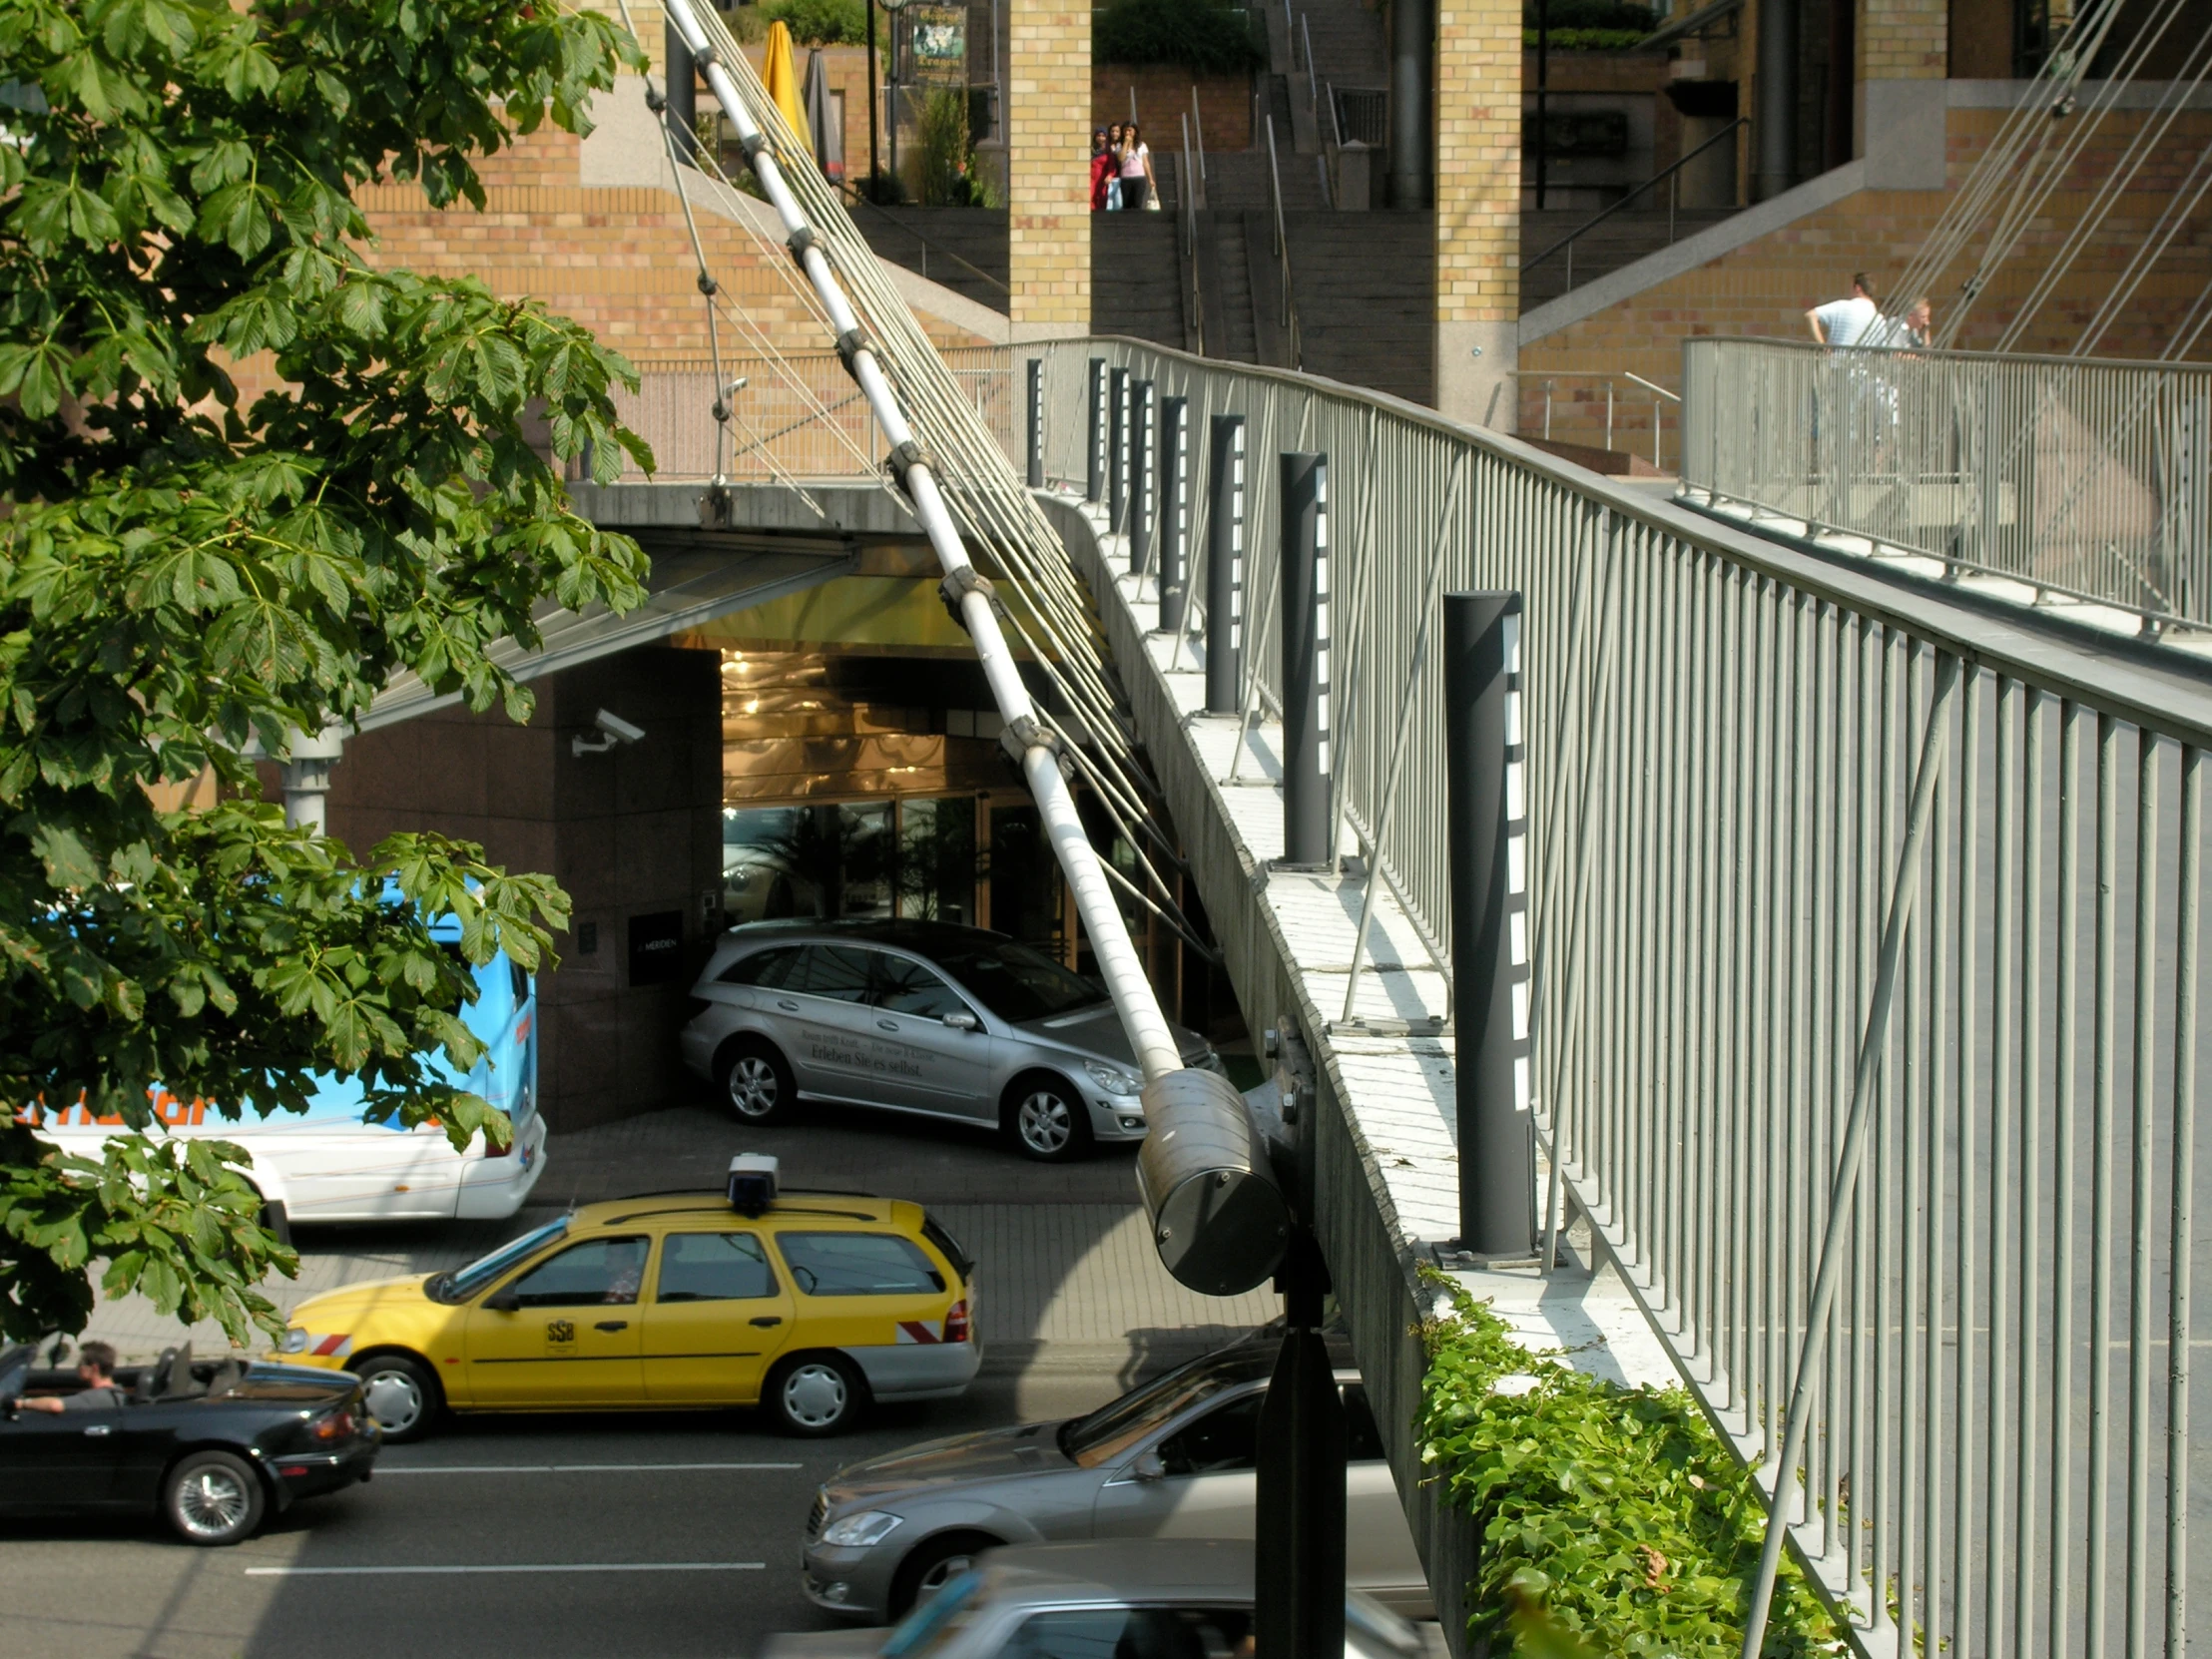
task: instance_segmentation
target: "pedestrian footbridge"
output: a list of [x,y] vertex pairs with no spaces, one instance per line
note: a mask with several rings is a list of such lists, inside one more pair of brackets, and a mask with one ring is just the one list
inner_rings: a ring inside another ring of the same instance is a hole
[[[2212,687],[2185,657],[2072,632],[1849,558],[1769,540],[1400,401],[1286,372],[1231,366],[1124,339],[1074,339],[963,359],[961,388],[1028,482],[1087,597],[1126,733],[1165,812],[1248,1021],[1275,1043],[1276,1085],[1311,1165],[1311,1214],[1449,1626],[1475,1541],[1432,1501],[1412,1438],[1426,1265],[1461,1274],[1534,1341],[1624,1380],[1686,1385],[1780,1503],[1794,1547],[1866,1651],[2174,1652],[2212,1577],[2190,1537],[2191,1489],[2206,1490],[2193,1306],[2199,1055],[2203,752],[2212,739]],[[1516,593],[1507,735],[1504,1024],[1454,1000],[1454,878],[1444,595],[1473,590]],[[767,445],[737,449],[723,477],[580,490],[602,521],[775,526],[907,511],[857,464],[803,479]],[[1462,1157],[1505,1167],[1527,1202],[1518,1249],[1466,1252]],[[1458,1084],[1484,1042],[1503,1045],[1522,1137],[1461,1144]],[[1322,798],[1290,801],[1318,738]]]

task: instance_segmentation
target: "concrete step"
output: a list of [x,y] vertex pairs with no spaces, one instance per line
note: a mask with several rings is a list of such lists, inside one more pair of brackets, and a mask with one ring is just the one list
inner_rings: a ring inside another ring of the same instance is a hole
[[1223,216],[1218,222],[1219,269],[1221,276],[1220,328],[1215,329],[1209,316],[1208,355],[1255,364],[1258,358],[1253,306],[1253,291],[1247,263],[1246,230],[1243,216]]
[[[1670,242],[1669,216],[1663,207],[1657,210],[1629,210],[1614,215],[1574,240],[1572,266],[1573,285],[1577,287],[1664,249]],[[1523,214],[1520,241],[1523,261],[1545,252],[1592,219],[1586,211]],[[1524,312],[1568,291],[1569,266],[1564,250],[1521,274],[1521,308]],[[1734,209],[1677,210],[1672,221],[1671,240],[1677,241],[1733,216]]]
[[1124,334],[1181,349],[1186,344],[1176,213],[1165,209],[1159,213],[1098,214],[1092,218],[1092,333]]
[[967,208],[875,208],[863,205],[849,209],[854,223],[878,257],[915,272],[1001,313],[1007,311],[1008,220],[1005,211]]
[[[1268,157],[1264,148],[1258,151],[1217,153],[1207,157],[1206,204],[1209,210],[1220,213],[1267,212],[1273,210]],[[1328,206],[1313,160],[1280,150],[1278,158],[1286,212],[1323,209]]]

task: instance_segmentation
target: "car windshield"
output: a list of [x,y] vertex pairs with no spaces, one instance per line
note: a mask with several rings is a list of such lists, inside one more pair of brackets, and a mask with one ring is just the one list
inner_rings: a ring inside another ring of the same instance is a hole
[[980,1575],[971,1570],[955,1577],[934,1594],[918,1604],[901,1623],[892,1629],[879,1651],[881,1659],[918,1659],[943,1647],[968,1625],[983,1606],[979,1597]]
[[570,1224],[565,1216],[523,1235],[460,1270],[437,1276],[427,1286],[434,1299],[449,1303],[467,1300],[508,1269],[547,1244],[564,1236]]
[[1040,950],[1009,940],[985,940],[970,944],[960,944],[935,953],[935,959],[998,1016],[1013,1024],[1055,1015],[1105,1002],[1107,994],[1094,982],[1071,971]]
[[1273,1372],[1276,1356],[1271,1347],[1255,1352],[1227,1352],[1204,1357],[1181,1367],[1086,1415],[1064,1423],[1057,1433],[1061,1450],[1084,1468],[1095,1467],[1112,1459],[1181,1412],[1227,1386],[1267,1377]]

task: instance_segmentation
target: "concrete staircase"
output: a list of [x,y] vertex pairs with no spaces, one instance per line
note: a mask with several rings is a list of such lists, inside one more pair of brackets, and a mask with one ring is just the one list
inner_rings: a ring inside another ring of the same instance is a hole
[[[1573,285],[1577,287],[1669,246],[1669,217],[1663,205],[1657,210],[1634,209],[1618,213],[1575,242],[1572,252]],[[1545,251],[1592,218],[1590,210],[1527,212],[1522,215],[1520,240],[1523,261]],[[1521,276],[1520,306],[1523,313],[1568,291],[1566,254],[1562,250]],[[1679,241],[1734,216],[1735,209],[1681,210],[1674,215],[1672,241]]]
[[1008,309],[1008,214],[1003,210],[964,208],[873,208],[862,204],[849,209],[854,223],[878,258],[913,271],[958,293],[1002,313]]
[[1129,335],[1180,349],[1186,344],[1182,268],[1176,245],[1178,217],[1171,201],[1158,213],[1110,213],[1093,215],[1091,247],[1092,290],[1092,333]]

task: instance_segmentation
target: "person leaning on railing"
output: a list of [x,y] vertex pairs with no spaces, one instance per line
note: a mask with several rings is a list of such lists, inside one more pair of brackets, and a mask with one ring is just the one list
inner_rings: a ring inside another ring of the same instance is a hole
[[1851,296],[1808,309],[1805,314],[1815,341],[1825,345],[1843,347],[1873,342],[1865,337],[1882,320],[1872,280],[1865,273],[1854,273]]

